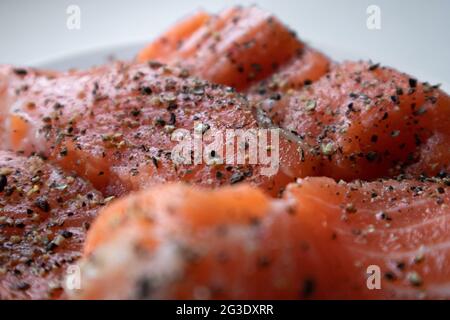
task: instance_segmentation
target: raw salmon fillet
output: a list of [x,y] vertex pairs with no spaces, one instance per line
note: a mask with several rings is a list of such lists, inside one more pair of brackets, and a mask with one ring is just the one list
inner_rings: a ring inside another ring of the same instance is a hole
[[[137,193],[113,203],[102,211],[89,233],[85,248],[85,256],[81,261],[82,289],[69,292],[72,298],[91,299],[143,298],[200,299],[284,299],[373,298],[380,299],[403,298],[450,298],[448,261],[450,256],[448,248],[450,220],[450,181],[447,177],[421,180],[381,180],[370,182],[337,183],[330,178],[307,178],[289,186],[282,199],[270,199],[259,189],[246,185],[226,187],[213,191],[189,187],[179,184],[162,186]],[[374,267],[378,268],[380,289],[372,289],[370,276]]]
[[316,82],[301,89],[266,99],[258,103],[258,108],[265,110],[273,122],[297,136],[304,156],[304,161],[312,163],[314,176],[326,176],[344,180],[361,179],[371,179],[403,173],[434,175],[450,171],[450,97],[438,88],[395,70],[366,62],[346,62],[339,65],[334,65],[331,71]]
[[296,56],[287,63],[281,66],[279,70],[269,77],[260,81],[252,86],[246,91],[250,99],[257,102],[264,98],[276,98],[278,95],[302,88],[303,86],[311,84],[319,79],[327,73],[332,65],[330,61],[325,55],[318,51],[309,47],[305,47],[302,51],[298,52]]
[[[200,11],[178,22],[140,52],[137,58],[140,62],[155,60],[185,68],[200,78],[213,82],[230,86],[242,91],[253,85],[258,87],[252,91],[260,93],[263,87],[268,91],[285,90],[298,87],[317,79],[328,70],[329,59],[322,54],[310,48],[298,39],[293,31],[286,27],[273,15],[254,6],[248,7],[233,7],[224,11],[217,15],[213,15]],[[262,79],[267,80],[256,85]]]
[[[225,135],[226,130],[256,131],[259,127],[247,100],[230,88],[211,84],[205,81],[189,77],[185,70],[170,68],[159,63],[132,64],[117,62],[85,71],[74,71],[58,74],[26,69],[16,69],[6,66],[0,67],[0,120],[4,124],[0,129],[0,148],[42,154],[69,172],[74,172],[87,179],[98,189],[108,196],[117,196],[153,184],[168,181],[181,181],[213,187],[245,181],[262,187],[272,195],[276,195],[297,176],[299,153],[296,143],[280,137],[279,148],[279,171],[265,173],[261,170],[271,165],[246,161],[240,163],[226,160],[225,155],[229,150],[210,151],[211,162],[207,163],[205,159],[196,165],[190,153],[185,157],[192,163],[173,162],[172,151],[180,144],[174,135],[181,129],[188,130],[182,134],[192,137],[195,131],[205,138],[204,145],[208,145],[206,137],[216,131]],[[269,135],[267,147],[271,147],[273,139]],[[270,154],[275,151],[269,148],[262,151]],[[235,144],[233,155],[237,151],[239,140]],[[213,162],[217,158],[223,162]]]
[[39,157],[27,157],[0,150],[0,299],[47,299],[60,297],[67,267],[80,257],[86,233],[98,210],[104,202],[103,197],[88,183],[78,177],[65,173],[60,169],[46,163]]

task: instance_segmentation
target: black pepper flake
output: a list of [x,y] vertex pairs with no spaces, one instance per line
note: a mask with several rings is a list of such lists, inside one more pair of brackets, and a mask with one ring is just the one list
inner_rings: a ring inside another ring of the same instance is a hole
[[21,228],[21,229],[25,227],[25,225],[23,221],[17,221],[16,219],[15,223],[15,227],[20,228]]
[[169,102],[167,108],[168,111],[176,110],[178,107],[178,106],[176,102]]
[[53,242],[49,242],[46,247],[46,251],[52,251],[58,247],[58,245],[57,244]]
[[382,211],[381,211],[377,213],[376,216],[377,219],[382,220],[391,221],[392,219],[386,212]]
[[281,100],[281,95],[280,93],[276,93],[270,96],[271,101],[272,100],[278,101]]
[[68,152],[67,148],[65,147],[63,147],[60,152],[60,155],[64,157],[65,156],[67,156]]
[[396,265],[399,270],[404,270],[406,266],[404,262],[398,262],[397,265]]
[[417,84],[417,80],[413,78],[409,78],[408,82],[410,87],[413,88],[415,88]]
[[62,104],[57,102],[57,103],[54,104],[53,108],[56,110],[62,109],[64,108],[64,104],[63,106]]
[[140,90],[141,94],[144,95],[151,95],[152,93],[152,89],[150,87],[146,86],[145,87],[141,87]]
[[155,167],[158,168],[158,161],[156,157],[152,157],[152,162]]
[[19,68],[15,68],[14,70],[13,68],[13,72],[17,75],[22,76],[28,75],[26,74],[28,73],[26,69]]
[[347,213],[356,213],[357,211],[356,207],[351,203],[349,203],[347,204],[345,209]]
[[398,96],[394,95],[393,95],[390,97],[392,102],[396,104],[400,102],[399,101]]
[[7,185],[7,179],[6,175],[2,175],[4,174],[0,175],[0,192],[3,192],[5,188]]
[[165,120],[159,117],[155,120],[155,124],[160,126],[164,126],[166,124]]
[[239,172],[234,172],[236,173],[233,173],[230,179],[230,184],[235,184],[240,182],[244,180],[245,179],[245,175],[243,173]]
[[376,135],[372,135],[371,140],[371,142],[376,143],[378,140],[378,136]]
[[265,95],[267,92],[267,90],[263,87],[259,87],[257,91],[259,95]]
[[97,95],[99,89],[99,85],[97,81],[96,83],[95,81],[94,86],[92,90],[92,95],[95,96]]
[[154,69],[158,69],[163,66],[163,64],[159,62],[155,61],[149,61],[148,64],[150,68]]
[[130,169],[130,174],[133,176],[135,176],[139,174],[139,170],[137,168],[134,168]]
[[176,117],[175,113],[170,112],[172,113],[170,113],[170,118],[168,124],[171,125],[175,125],[176,121]]
[[134,108],[131,112],[131,115],[134,117],[138,117],[140,114],[140,110],[135,108],[135,110]]
[[375,161],[377,157],[377,153],[372,151],[369,152],[365,155],[367,156],[365,156],[368,161],[371,162]]
[[437,174],[437,178],[438,177],[443,179],[446,178],[447,174],[446,171],[442,170]]
[[396,277],[394,273],[390,272],[386,272],[384,275],[385,279],[389,281],[393,281],[396,280]]
[[65,231],[62,231],[61,235],[65,238],[67,239],[72,237],[73,235],[73,233],[67,230],[63,230]]
[[416,146],[420,146],[422,142],[420,138],[417,134],[414,135],[415,141]]
[[49,212],[50,210],[50,206],[47,200],[48,199],[42,198],[44,197],[40,197],[36,199],[34,203],[36,207],[38,207],[40,209],[45,212]]
[[353,107],[353,103],[349,103],[347,106],[348,110],[351,111],[355,111]]
[[377,69],[380,65],[380,63],[378,63],[370,65],[368,69],[369,71],[373,71]]

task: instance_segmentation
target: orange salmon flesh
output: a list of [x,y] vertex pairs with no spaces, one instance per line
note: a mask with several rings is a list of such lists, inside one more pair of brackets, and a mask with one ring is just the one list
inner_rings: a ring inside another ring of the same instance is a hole
[[[0,65],[0,299],[450,299],[450,221],[450,96],[438,87],[401,71],[369,61],[336,62],[308,44],[274,15],[255,6],[236,6],[215,14],[200,10],[180,20],[155,39],[151,40],[132,61],[113,61],[84,70],[55,71]],[[193,148],[184,153],[180,163],[174,157],[185,137],[201,137],[201,150]],[[68,285],[74,279],[71,270],[80,271],[81,290]],[[226,133],[248,134],[229,143]]]
[[[306,178],[288,187],[282,199],[272,200],[259,190],[248,185],[234,186],[211,191],[180,185],[165,185],[138,193],[117,201],[103,210],[90,231],[85,248],[85,255],[80,264],[83,282],[81,291],[73,291],[72,297],[80,299],[143,299],[147,298],[168,299],[250,299],[409,298],[449,298],[450,294],[445,287],[450,278],[446,265],[450,256],[448,248],[450,220],[448,180],[434,179],[424,181],[412,180],[382,180],[371,182],[338,183],[328,178]],[[368,290],[368,269],[376,265],[380,273],[381,290]]]

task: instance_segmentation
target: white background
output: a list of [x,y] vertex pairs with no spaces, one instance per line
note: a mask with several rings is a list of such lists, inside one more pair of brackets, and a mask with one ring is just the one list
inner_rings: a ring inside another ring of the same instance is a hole
[[[0,0],[0,63],[10,63],[20,65],[29,65],[44,60],[93,49],[99,47],[148,41],[157,35],[179,18],[201,7],[214,12],[233,4],[245,4],[256,3],[274,13],[283,21],[297,31],[300,38],[319,48],[332,47],[351,54],[351,58],[371,59],[412,74],[423,80],[428,80],[450,84],[450,0],[413,1],[399,0],[304,0],[254,0],[250,1],[198,0],[130,0],[124,1],[100,0]],[[81,7],[81,30],[68,30],[66,26],[66,9],[71,3]],[[366,8],[373,3],[381,8],[381,30],[368,30],[366,26]]]

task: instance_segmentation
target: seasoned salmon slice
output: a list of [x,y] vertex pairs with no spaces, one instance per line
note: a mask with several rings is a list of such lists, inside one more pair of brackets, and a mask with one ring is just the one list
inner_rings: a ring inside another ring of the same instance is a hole
[[77,176],[66,174],[60,169],[46,163],[39,157],[27,157],[0,150],[0,299],[40,299],[59,298],[62,292],[63,280],[67,274],[69,265],[73,264],[80,256],[86,233],[98,210],[104,202],[103,197],[88,183]]
[[253,85],[247,92],[250,99],[257,102],[264,98],[277,98],[278,95],[302,88],[303,86],[311,84],[319,79],[329,71],[331,63],[329,59],[325,55],[318,51],[309,47],[305,47],[302,51],[298,52],[296,56],[287,63],[283,65],[280,69],[271,76]]
[[450,181],[448,177],[442,179],[408,180],[381,180],[370,182],[337,183],[329,178],[307,178],[289,186],[282,199],[270,199],[259,189],[245,185],[226,187],[213,191],[198,189],[179,184],[162,186],[138,193],[117,201],[104,209],[90,230],[85,248],[85,255],[80,263],[82,284],[80,290],[73,290],[69,293],[72,298],[93,299],[153,298],[168,299],[322,299],[335,298],[380,299],[403,298],[450,298],[448,284],[450,277],[448,268],[450,232]]
[[[287,183],[294,181],[298,171],[299,152],[296,143],[270,132],[261,132],[247,100],[230,88],[211,84],[205,81],[189,77],[185,70],[170,68],[159,63],[131,64],[118,62],[85,71],[74,71],[58,74],[49,74],[29,69],[18,70],[7,66],[0,67],[0,76],[4,84],[0,94],[0,100],[3,105],[0,116],[4,125],[0,128],[1,148],[43,155],[69,172],[74,172],[87,179],[107,196],[117,196],[152,184],[170,181],[181,181],[213,187],[245,181],[262,187],[273,195],[277,195]],[[248,133],[251,137],[261,139],[265,137],[265,143],[253,143],[251,139],[241,135],[240,132]],[[258,159],[247,155],[257,146]],[[237,137],[230,140],[224,140],[229,131]],[[222,141],[222,148],[215,148],[215,141]]]
[[329,63],[327,58],[321,54],[309,48],[297,38],[295,34],[271,14],[252,5],[251,7],[233,7],[224,11],[217,15],[209,15],[201,11],[183,20],[176,24],[160,37],[152,42],[140,52],[137,58],[140,62],[155,60],[185,68],[200,78],[216,83],[232,86],[240,91],[245,90],[251,85],[272,75],[276,70],[281,70],[279,76],[266,81],[273,88],[277,82],[281,87],[279,79],[283,79],[283,88],[296,86],[306,81],[315,80],[326,72]]
[[209,23],[210,23],[213,18],[212,16],[204,11],[200,10],[189,16],[184,18],[178,22],[157,39],[139,52],[137,60],[141,62],[146,62],[150,60],[155,60],[157,59],[162,62],[168,62],[173,61],[174,57],[178,50],[182,47],[186,40],[193,36],[200,29]]
[[314,176],[327,176],[339,179],[371,179],[386,176],[394,176],[400,173],[435,175],[441,172],[448,172],[450,167],[450,97],[435,86],[420,82],[412,77],[389,68],[365,62],[347,62],[340,65],[335,65],[329,73],[318,81],[299,90],[266,99],[259,103],[258,107],[265,110],[275,123],[296,135],[306,158],[314,164]]

